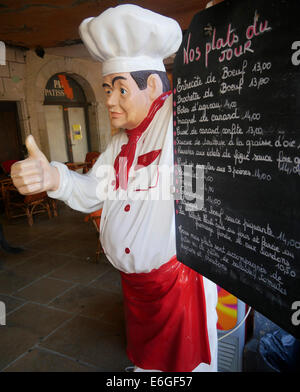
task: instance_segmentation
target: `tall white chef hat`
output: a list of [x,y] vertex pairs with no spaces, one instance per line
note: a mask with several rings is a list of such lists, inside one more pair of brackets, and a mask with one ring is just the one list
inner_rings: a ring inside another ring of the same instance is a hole
[[181,29],[178,23],[174,20],[138,6],[129,4],[124,4],[113,8],[109,8],[97,17],[88,18],[83,20],[79,27],[79,32],[82,40],[93,58],[102,62],[102,72],[103,76],[114,73],[128,72],[144,70],[149,70],[166,71],[162,60],[168,57],[177,51],[181,43],[182,37]]

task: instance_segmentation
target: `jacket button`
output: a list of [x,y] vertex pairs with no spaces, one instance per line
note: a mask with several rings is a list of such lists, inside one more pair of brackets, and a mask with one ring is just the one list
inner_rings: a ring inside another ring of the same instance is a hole
[[128,212],[130,210],[130,206],[131,205],[127,204],[124,209],[124,211]]
[[128,254],[130,253],[130,249],[129,248],[125,248],[125,253]]

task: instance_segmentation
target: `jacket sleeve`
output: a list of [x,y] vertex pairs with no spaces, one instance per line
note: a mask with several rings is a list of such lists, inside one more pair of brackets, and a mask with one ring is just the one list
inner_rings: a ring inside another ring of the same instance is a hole
[[101,154],[91,170],[85,174],[80,174],[75,171],[69,170],[67,166],[62,163],[53,161],[50,164],[58,169],[60,177],[60,183],[59,188],[55,191],[51,191],[47,192],[49,197],[61,200],[73,209],[86,213],[91,213],[103,207],[103,203],[107,196],[106,191],[108,187],[107,184],[113,168],[112,163],[112,147],[109,145],[105,152]]

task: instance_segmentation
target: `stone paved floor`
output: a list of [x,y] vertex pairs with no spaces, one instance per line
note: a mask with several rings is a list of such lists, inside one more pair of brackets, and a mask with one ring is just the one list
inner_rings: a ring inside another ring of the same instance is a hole
[[[63,204],[59,204],[59,216],[50,220],[44,215],[35,216],[34,226],[29,227],[25,218],[7,221],[0,209],[0,217],[6,238],[10,244],[24,248],[22,253],[15,255],[6,253],[0,248],[0,302],[4,303],[6,308],[6,325],[0,325],[0,372],[123,372],[127,366],[132,366],[125,353],[125,330],[120,275],[102,254],[97,264],[95,255],[97,239],[95,230],[91,222],[84,222],[85,214],[73,211]],[[256,317],[253,339],[245,346],[243,372],[272,371],[262,360],[258,353],[258,343],[260,336],[271,329],[266,324],[270,322],[258,313]]]
[[46,215],[35,216],[35,224],[30,228],[25,218],[18,218],[9,222],[1,214],[1,218],[6,238],[11,245],[24,247],[24,251],[17,255],[9,254],[0,249],[0,299],[6,306],[6,325],[0,325],[0,371],[9,372],[32,371],[41,371],[45,372],[58,371],[70,372],[117,371],[123,372],[126,366],[132,365],[127,358],[125,351],[125,329],[120,278],[118,273],[102,254],[97,264],[95,259],[96,243],[96,232],[91,222],[84,222],[84,214],[73,211],[60,203],[58,217],[49,220]]

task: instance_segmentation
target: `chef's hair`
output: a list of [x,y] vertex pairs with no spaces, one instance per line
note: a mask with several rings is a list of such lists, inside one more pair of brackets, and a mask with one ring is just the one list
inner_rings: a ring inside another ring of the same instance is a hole
[[171,89],[169,80],[166,72],[162,71],[152,70],[145,70],[141,71],[138,71],[130,72],[130,74],[137,84],[140,90],[143,90],[147,88],[147,83],[148,77],[152,74],[157,74],[160,78],[162,82],[163,88],[163,93],[168,91]]

